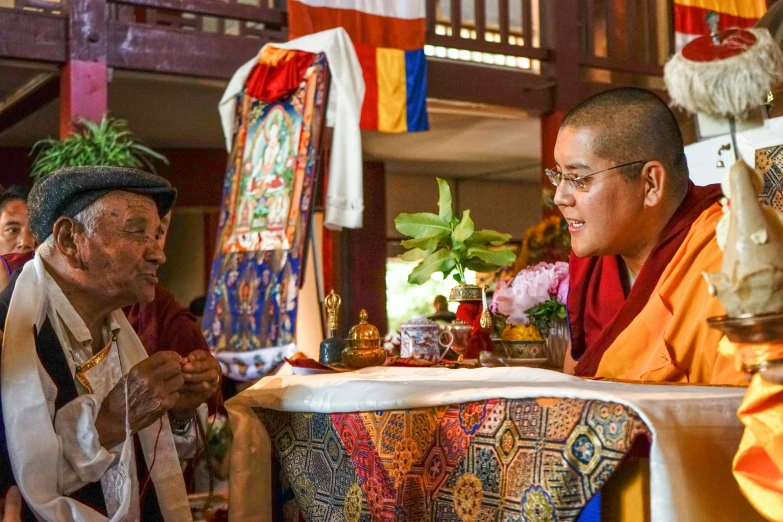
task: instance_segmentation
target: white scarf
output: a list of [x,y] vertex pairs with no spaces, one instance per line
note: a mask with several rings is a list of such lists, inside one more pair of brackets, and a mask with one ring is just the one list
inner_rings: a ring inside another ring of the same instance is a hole
[[[50,416],[38,370],[39,361],[35,341],[35,332],[40,330],[46,318],[47,300],[44,264],[37,253],[34,259],[25,265],[18,279],[10,302],[4,335],[0,377],[0,388],[9,455],[14,476],[27,503],[39,519],[61,522],[77,521],[102,522],[108,519],[84,504],[63,495],[58,486],[58,473],[51,467],[63,458],[61,447]],[[183,478],[167,416],[161,416],[163,425],[157,445],[157,457],[152,467],[160,424],[156,422],[138,433],[148,468],[152,466],[151,474],[164,520],[171,522],[192,521]],[[122,312],[118,310],[111,316],[121,327],[117,340],[123,376],[138,362],[148,357],[146,351]],[[127,515],[131,496],[131,486],[124,487],[120,507],[112,518],[112,522],[121,520]],[[133,439],[129,434],[125,440],[118,465],[130,469]]]

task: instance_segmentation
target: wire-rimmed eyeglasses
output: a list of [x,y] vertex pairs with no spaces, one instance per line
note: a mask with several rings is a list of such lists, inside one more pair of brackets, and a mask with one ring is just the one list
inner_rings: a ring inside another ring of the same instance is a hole
[[611,167],[610,168],[595,172],[582,176],[567,176],[563,173],[559,171],[551,169],[545,169],[546,175],[554,186],[559,186],[561,181],[565,181],[570,189],[584,191],[587,187],[586,180],[591,177],[601,173],[639,163],[646,163],[650,160],[639,160]]

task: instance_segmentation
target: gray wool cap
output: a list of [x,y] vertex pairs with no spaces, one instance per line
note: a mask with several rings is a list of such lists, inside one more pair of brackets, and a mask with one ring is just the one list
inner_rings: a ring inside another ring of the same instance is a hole
[[35,183],[28,196],[29,227],[40,244],[53,232],[53,227],[57,219],[62,216],[73,217],[96,200],[114,190],[120,190],[148,196],[155,201],[160,216],[164,215],[172,208],[176,198],[177,192],[166,179],[135,168],[92,166],[61,169]]

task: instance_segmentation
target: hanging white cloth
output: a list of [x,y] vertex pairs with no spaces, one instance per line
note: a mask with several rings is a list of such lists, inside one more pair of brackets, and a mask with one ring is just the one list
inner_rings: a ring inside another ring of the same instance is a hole
[[[264,45],[283,49],[304,51],[314,53],[324,53],[328,62],[331,79],[326,119],[327,125],[334,128],[330,159],[329,175],[326,199],[325,227],[335,230],[362,227],[363,201],[362,148],[359,124],[365,91],[365,86],[360,65],[350,38],[342,27],[309,35],[284,43],[271,43]],[[239,68],[232,78],[219,104],[219,109],[227,150],[231,152],[236,126],[236,109],[237,95],[241,92],[252,69],[258,62],[262,49],[257,56]]]

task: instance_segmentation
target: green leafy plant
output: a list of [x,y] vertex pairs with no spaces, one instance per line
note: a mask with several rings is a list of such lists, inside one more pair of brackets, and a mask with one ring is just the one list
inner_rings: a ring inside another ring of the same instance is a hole
[[492,272],[515,261],[515,254],[510,248],[490,249],[489,246],[498,247],[507,243],[511,236],[491,230],[476,230],[468,209],[464,211],[461,220],[453,215],[451,190],[446,180],[438,178],[439,190],[439,213],[402,213],[395,220],[396,229],[402,234],[412,239],[401,241],[402,246],[409,250],[400,257],[406,261],[415,261],[422,259],[407,278],[410,284],[422,284],[429,280],[434,273],[441,272],[446,279],[455,269],[454,279],[459,283],[465,283],[465,269],[480,272]]
[[40,140],[33,147],[31,154],[37,153],[31,172],[31,178],[40,179],[62,168],[92,166],[114,166],[118,167],[147,168],[154,172],[153,159],[169,164],[164,156],[141,144],[134,139],[125,121],[104,116],[99,124],[83,118],[77,119],[75,127],[77,132],[63,140],[49,139]]

